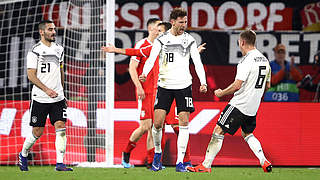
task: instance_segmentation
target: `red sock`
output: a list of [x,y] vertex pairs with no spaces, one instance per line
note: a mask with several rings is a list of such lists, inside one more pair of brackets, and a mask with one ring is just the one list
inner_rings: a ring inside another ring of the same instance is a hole
[[132,153],[131,152],[136,146],[136,142],[133,142],[129,140],[129,141],[126,148],[125,148],[124,152],[128,153]]
[[[183,162],[187,162],[190,161],[190,142],[188,142],[188,143],[185,154]],[[177,126],[178,127],[174,127],[173,129],[176,135],[178,136],[179,134],[179,127]]]
[[147,150],[147,163],[150,164],[153,162],[154,154],[154,149],[156,148],[152,148],[152,149]]

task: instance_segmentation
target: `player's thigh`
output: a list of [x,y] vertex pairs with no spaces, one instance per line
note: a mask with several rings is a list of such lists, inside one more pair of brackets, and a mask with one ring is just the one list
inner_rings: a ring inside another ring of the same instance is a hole
[[176,106],[175,100],[174,100],[171,106],[170,112],[167,115],[165,120],[165,124],[172,125],[178,125],[179,123],[179,119]]
[[32,100],[30,104],[30,126],[37,127],[44,127],[46,122],[47,116],[49,112],[49,108],[50,108],[48,103],[40,103],[36,101]]
[[232,135],[238,130],[241,125],[241,121],[243,114],[235,107],[228,104],[225,108],[221,113],[219,118],[217,124],[218,125],[222,128],[225,133],[228,133]]
[[165,110],[167,114],[170,112],[171,105],[174,98],[174,92],[171,90],[166,89],[158,86],[157,93],[154,105],[154,109],[160,109]]
[[177,111],[178,115],[181,111],[191,112],[190,113],[194,112],[194,108],[192,94],[192,89],[191,85],[186,88],[177,90],[175,90],[175,92],[174,97],[176,101]]
[[145,99],[141,100],[137,100],[141,102],[138,103],[141,103],[140,118],[140,120],[153,119],[153,112],[154,114],[153,107],[154,98],[153,94],[145,94]]
[[241,126],[242,131],[246,134],[250,134],[251,133],[255,130],[256,126],[256,116],[248,116],[244,115],[244,116]]
[[63,121],[65,123],[67,119],[67,115],[66,111],[67,107],[65,101],[66,100],[63,100],[58,102],[52,103],[51,102],[51,107],[49,113],[50,121],[52,125],[55,125],[55,122],[59,121]]

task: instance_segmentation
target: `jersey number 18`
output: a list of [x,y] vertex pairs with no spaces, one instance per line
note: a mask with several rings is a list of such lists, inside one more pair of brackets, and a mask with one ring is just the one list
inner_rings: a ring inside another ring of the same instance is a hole
[[166,62],[173,62],[174,56],[174,54],[172,53],[166,53]]

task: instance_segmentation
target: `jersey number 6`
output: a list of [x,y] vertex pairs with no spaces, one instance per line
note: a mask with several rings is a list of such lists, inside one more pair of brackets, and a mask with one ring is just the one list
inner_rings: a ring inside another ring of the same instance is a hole
[[256,84],[255,83],[255,88],[258,89],[262,88],[264,80],[265,80],[266,75],[264,75],[262,74],[262,70],[266,70],[266,66],[259,66],[259,73]]

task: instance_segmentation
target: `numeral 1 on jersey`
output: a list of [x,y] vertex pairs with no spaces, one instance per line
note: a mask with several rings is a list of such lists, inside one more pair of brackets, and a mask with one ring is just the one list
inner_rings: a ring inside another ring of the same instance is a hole
[[174,54],[172,53],[166,53],[166,61],[169,62],[173,62],[174,56]]
[[259,73],[256,84],[255,83],[255,88],[259,89],[262,88],[264,80],[265,80],[266,75],[264,75],[262,74],[262,70],[266,70],[266,66],[259,66]]
[[41,66],[41,73],[51,72],[50,71],[50,63],[42,63]]

